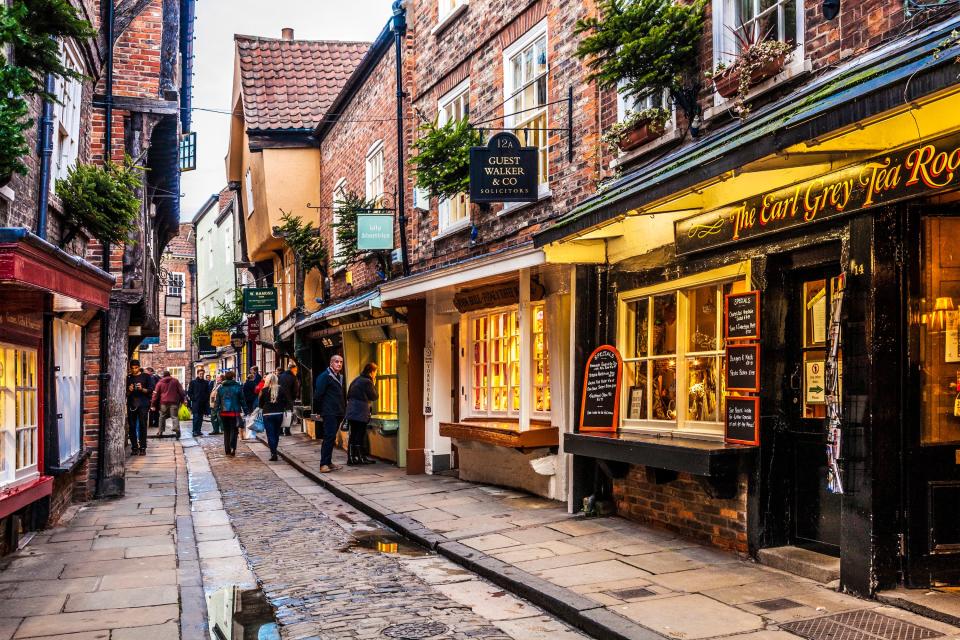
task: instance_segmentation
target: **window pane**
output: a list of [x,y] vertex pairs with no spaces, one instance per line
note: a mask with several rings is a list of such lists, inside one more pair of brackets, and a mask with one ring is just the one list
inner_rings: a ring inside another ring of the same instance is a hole
[[628,345],[626,352],[626,357],[630,358],[648,356],[649,328],[648,314],[649,312],[649,298],[645,298],[629,304],[633,325],[631,333],[632,343]]
[[707,421],[714,422],[719,420],[717,411],[719,395],[718,390],[718,358],[714,356],[693,358],[687,360],[688,382],[687,388],[688,400],[687,418],[692,421]]
[[647,376],[649,362],[627,362],[625,366],[625,379],[627,399],[626,408],[626,418],[637,420],[648,419]]
[[676,337],[677,301],[676,294],[672,293],[667,295],[656,296],[653,300],[653,355],[667,355],[676,353]]
[[658,420],[676,420],[677,415],[676,406],[676,362],[672,359],[660,359],[653,361],[652,392],[652,418]]
[[717,349],[717,319],[718,315],[717,302],[717,286],[708,286],[687,291],[687,297],[689,312],[689,329],[688,351],[695,352],[712,351]]

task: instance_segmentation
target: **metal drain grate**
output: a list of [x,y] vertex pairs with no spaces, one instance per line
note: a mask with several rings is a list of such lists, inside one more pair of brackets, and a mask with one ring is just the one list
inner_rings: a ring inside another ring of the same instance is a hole
[[615,591],[608,591],[609,595],[621,600],[627,600],[635,598],[647,597],[655,595],[655,592],[645,588],[632,588]]
[[439,622],[415,622],[398,624],[385,628],[382,633],[388,637],[403,640],[418,640],[432,637],[446,633],[448,630],[447,626]]
[[873,610],[857,610],[823,617],[781,624],[782,629],[811,640],[925,640],[941,636],[944,634],[878,613]]
[[795,608],[803,606],[802,604],[792,600],[784,598],[778,598],[764,601],[754,602],[753,605],[767,612],[772,612]]

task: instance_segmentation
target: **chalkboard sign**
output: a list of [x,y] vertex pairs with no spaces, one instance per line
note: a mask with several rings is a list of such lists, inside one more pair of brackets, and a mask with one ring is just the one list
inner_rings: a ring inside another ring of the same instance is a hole
[[759,378],[760,356],[759,345],[755,344],[745,345],[728,345],[726,351],[727,355],[726,368],[726,387],[728,391],[749,392],[759,392]]
[[580,431],[617,431],[622,371],[622,359],[616,348],[609,345],[603,345],[594,350],[587,360],[581,404]]
[[725,296],[725,334],[728,340],[755,340],[760,338],[759,320],[760,308],[760,297],[759,290],[741,293],[729,294]]
[[728,397],[726,399],[725,422],[725,441],[730,443],[759,445],[759,398],[753,397]]

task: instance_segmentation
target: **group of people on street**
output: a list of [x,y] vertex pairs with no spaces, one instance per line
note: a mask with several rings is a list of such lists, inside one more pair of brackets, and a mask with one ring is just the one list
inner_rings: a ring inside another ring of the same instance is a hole
[[340,466],[333,464],[332,455],[338,430],[348,430],[348,465],[374,464],[374,460],[368,458],[367,431],[372,413],[372,403],[378,399],[375,381],[378,367],[376,363],[367,363],[358,377],[346,388],[342,371],[344,362],[342,355],[333,355],[327,368],[317,376],[313,400],[313,412],[321,416],[323,429],[321,449],[320,472],[327,473],[338,470]]

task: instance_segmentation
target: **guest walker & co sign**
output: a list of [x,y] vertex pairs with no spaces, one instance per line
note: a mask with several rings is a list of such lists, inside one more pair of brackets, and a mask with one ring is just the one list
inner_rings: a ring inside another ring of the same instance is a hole
[[720,209],[702,213],[675,223],[676,252],[680,255],[716,248],[832,218],[869,208],[960,186],[960,134],[953,135],[880,156],[855,165],[789,186],[748,198]]
[[487,146],[472,147],[470,151],[470,198],[473,203],[490,202],[535,202],[538,198],[538,150],[534,147],[522,147],[518,138],[511,133],[503,132],[491,137]]

